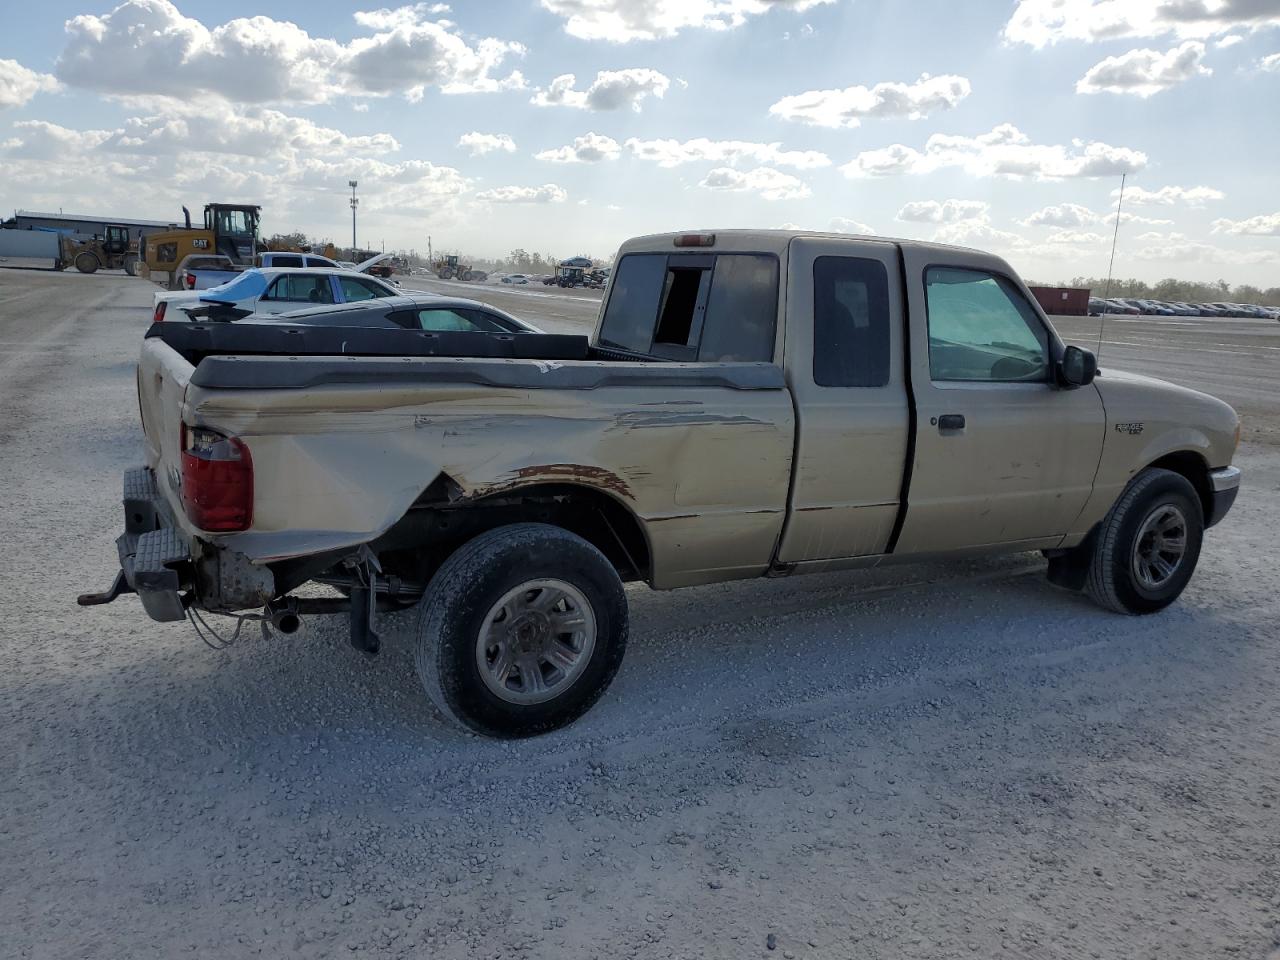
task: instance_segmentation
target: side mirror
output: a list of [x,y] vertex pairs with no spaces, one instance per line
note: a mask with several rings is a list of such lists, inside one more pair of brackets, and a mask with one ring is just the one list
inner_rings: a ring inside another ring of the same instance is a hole
[[1065,349],[1058,366],[1059,381],[1064,386],[1072,388],[1088,385],[1094,380],[1097,372],[1097,358],[1092,352],[1070,344]]

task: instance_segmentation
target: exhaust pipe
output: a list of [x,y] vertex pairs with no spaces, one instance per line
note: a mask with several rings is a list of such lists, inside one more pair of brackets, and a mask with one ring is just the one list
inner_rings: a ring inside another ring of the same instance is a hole
[[269,605],[267,609],[268,618],[273,629],[282,634],[287,635],[295,633],[300,629],[301,622],[295,603],[286,600],[284,604],[280,606]]
[[184,205],[182,208],[184,214],[185,224],[185,229],[191,230],[191,216],[188,208]]

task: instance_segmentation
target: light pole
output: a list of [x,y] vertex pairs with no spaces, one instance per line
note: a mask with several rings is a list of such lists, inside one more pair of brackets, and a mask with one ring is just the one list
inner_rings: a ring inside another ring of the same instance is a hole
[[355,259],[357,252],[356,217],[358,204],[359,202],[356,196],[356,188],[358,184],[356,180],[350,180],[349,185],[352,190],[352,195],[350,203],[352,214],[352,255]]

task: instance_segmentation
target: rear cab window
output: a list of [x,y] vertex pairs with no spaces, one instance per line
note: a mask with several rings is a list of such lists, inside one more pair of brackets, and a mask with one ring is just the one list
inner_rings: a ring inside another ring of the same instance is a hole
[[610,296],[599,334],[599,345],[666,360],[712,362],[767,362],[773,360],[778,302],[779,260],[771,254],[741,253],[632,253],[622,257],[612,275]]

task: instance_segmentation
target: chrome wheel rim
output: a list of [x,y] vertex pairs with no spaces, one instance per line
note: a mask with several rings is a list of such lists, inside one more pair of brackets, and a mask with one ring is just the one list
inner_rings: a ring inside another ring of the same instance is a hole
[[525,705],[540,703],[562,695],[586,670],[596,643],[596,620],[590,604],[582,592],[568,582],[552,579],[530,580],[508,591],[491,607],[481,625],[476,645],[476,662],[481,677],[489,691],[506,702]]
[[1150,591],[1159,590],[1171,580],[1180,568],[1186,553],[1188,526],[1185,516],[1179,508],[1171,504],[1163,504],[1152,510],[1139,529],[1134,541],[1131,564],[1132,571],[1139,585]]

